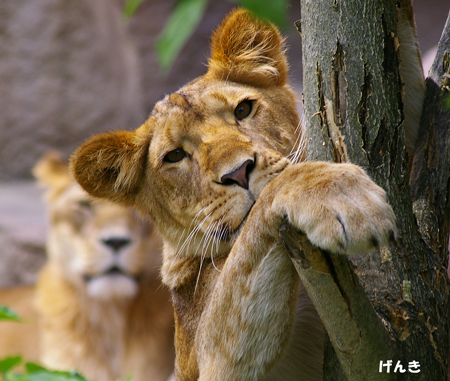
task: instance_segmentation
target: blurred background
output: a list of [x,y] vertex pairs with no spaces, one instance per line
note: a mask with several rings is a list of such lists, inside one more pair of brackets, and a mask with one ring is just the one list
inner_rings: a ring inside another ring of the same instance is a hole
[[[35,274],[45,260],[46,217],[41,192],[32,179],[31,168],[40,156],[51,149],[57,149],[67,156],[90,135],[108,130],[136,128],[147,118],[155,102],[205,72],[210,33],[236,4],[223,0],[210,0],[200,23],[177,57],[170,71],[163,73],[159,68],[154,45],[176,4],[175,0],[144,0],[130,18],[123,17],[124,0],[0,0],[0,288],[35,281]],[[450,6],[448,0],[415,0],[414,3],[419,41],[423,56],[425,71],[430,67]],[[301,40],[292,23],[300,18],[299,0],[289,2],[289,20],[283,33],[288,36],[287,41],[292,83],[301,96]]]

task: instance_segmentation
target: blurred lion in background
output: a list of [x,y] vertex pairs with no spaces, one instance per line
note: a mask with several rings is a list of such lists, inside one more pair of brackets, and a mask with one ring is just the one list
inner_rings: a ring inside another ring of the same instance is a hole
[[[150,222],[142,220],[133,209],[117,205],[103,200],[95,201],[75,183],[69,175],[67,165],[56,153],[49,153],[35,165],[34,174],[47,189],[47,198],[50,223],[47,245],[48,262],[40,273],[36,288],[26,287],[0,291],[0,303],[24,313],[25,321],[38,318],[39,324],[26,324],[8,323],[8,327],[0,325],[0,355],[23,354],[26,360],[38,360],[47,367],[60,370],[76,369],[91,381],[111,381],[131,375],[134,381],[167,380],[173,369],[174,354],[173,343],[173,312],[168,291],[162,286],[159,278],[161,242]],[[39,355],[29,347],[36,348],[39,340]]]

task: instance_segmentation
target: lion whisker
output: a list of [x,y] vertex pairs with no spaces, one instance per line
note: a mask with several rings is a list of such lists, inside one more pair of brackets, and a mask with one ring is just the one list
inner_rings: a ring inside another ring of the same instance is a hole
[[178,239],[177,247],[177,251],[186,230],[190,230],[192,226],[200,215],[201,211],[202,213],[205,209],[207,205],[205,206],[199,210],[192,220],[188,227],[184,228],[179,240]]
[[[301,155],[305,150],[306,140],[302,139],[303,135],[302,133],[299,133],[299,129],[303,128],[302,127],[302,122],[300,121],[297,126],[295,132],[297,136],[295,143],[292,148],[291,151],[287,157],[294,163],[297,163]],[[301,138],[302,140],[303,141],[299,142]]]
[[188,250],[192,241],[203,225],[210,216],[211,216],[212,212],[211,212],[203,218],[201,222],[193,229],[186,239],[181,247],[178,251],[176,257],[178,257],[183,250],[187,247],[187,251]]
[[219,223],[219,221],[216,221],[215,223],[211,225],[211,228],[209,232],[208,233],[209,236],[205,242],[205,250],[207,250],[210,245],[210,251],[211,257],[213,254],[215,241],[216,237],[215,233]]
[[177,254],[179,251],[178,249],[182,239],[187,229],[189,231],[199,216],[200,214],[207,206],[204,206],[198,211],[192,220],[189,226],[183,229],[183,231],[180,237],[176,247],[177,247]]
[[214,227],[217,225],[217,222],[210,222],[203,236],[198,245],[197,250],[198,251],[203,242],[202,250],[201,255],[199,271],[197,277],[196,284],[194,290],[194,294],[195,294],[198,284],[203,264],[206,257],[206,251],[210,241],[213,236]]
[[198,284],[202,268],[202,266],[205,258],[202,254],[200,261],[200,264],[199,271],[197,276],[196,283],[194,290],[194,295],[196,292],[196,291]]
[[205,218],[190,234],[183,245],[180,249],[180,253],[185,247],[188,252],[192,242],[197,235],[200,231],[202,226],[206,220],[206,216]]
[[211,221],[205,231],[204,234],[197,247],[196,252],[199,251],[200,247],[202,246],[202,257],[203,255],[205,250],[211,234],[213,227],[212,228],[213,221]]
[[[223,227],[222,229],[222,224],[224,217],[223,215],[219,220],[217,225],[219,230],[219,234],[215,234],[214,238],[216,250],[215,250],[217,255],[218,254],[220,242],[220,238],[222,237]],[[213,252],[212,251],[211,256],[213,256]]]
[[[215,264],[214,259],[214,244],[216,248],[216,254],[218,254],[220,241],[223,233],[223,231],[222,226],[220,229],[220,234],[214,234],[214,240],[211,251],[211,261],[213,266],[217,271],[221,272],[221,270],[219,270]],[[221,226],[222,224],[224,217],[222,216],[217,223],[217,227]]]
[[207,249],[213,235],[212,232],[214,228],[214,224],[216,223],[211,222],[206,230],[203,241],[202,250],[202,256],[205,256],[206,258],[206,253]]

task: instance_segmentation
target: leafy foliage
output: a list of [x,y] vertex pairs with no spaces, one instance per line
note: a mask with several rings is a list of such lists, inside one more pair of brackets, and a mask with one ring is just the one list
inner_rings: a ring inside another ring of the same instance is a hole
[[[21,356],[12,356],[0,360],[0,380],[5,381],[89,381],[76,371],[57,371],[49,370],[36,363],[28,362],[24,362]],[[14,372],[15,369],[22,365],[24,368],[24,372]],[[132,377],[128,377],[125,381],[132,381]]]
[[[176,5],[156,43],[156,51],[161,69],[166,73],[170,70],[176,58],[187,41],[192,35],[202,18],[205,12],[209,0],[179,0]],[[285,28],[287,24],[288,4],[289,0],[228,0],[240,6],[247,8],[261,18],[270,20],[281,28]],[[129,18],[136,12],[139,6],[144,0],[128,0],[125,5],[124,10],[124,15]]]
[[[37,364],[30,362],[25,362],[21,356],[10,356],[0,360],[0,380],[5,381],[87,381],[83,376],[76,372],[51,371]],[[20,322],[23,320],[13,311],[5,306],[0,306],[0,321],[7,321]],[[17,370],[18,366],[23,366],[24,370],[22,373]],[[131,381],[130,377],[127,381]]]
[[[10,356],[0,360],[0,380],[7,381],[88,381],[82,376],[76,372],[51,371],[37,364],[29,362],[24,363],[22,356]],[[20,365],[23,365],[25,370],[23,373],[14,372]]]
[[11,321],[20,322],[21,320],[19,316],[13,311],[7,307],[5,306],[1,306],[0,304],[0,321]]
[[124,6],[123,13],[126,18],[129,18],[133,16],[137,10],[140,5],[144,0],[128,0],[125,4]]
[[444,98],[442,102],[442,105],[445,110],[450,110],[450,94],[449,94],[445,97]]
[[286,28],[287,24],[287,17],[289,6],[289,0],[234,0],[238,5],[248,9],[261,18],[269,20],[275,24],[282,29]]
[[14,368],[18,366],[22,363],[22,357],[20,356],[11,356],[0,360],[0,374],[2,374],[6,373],[10,371]]
[[[10,357],[0,361],[0,373],[2,376],[4,381],[88,381],[82,376],[76,372],[51,371],[35,363],[24,363],[25,372],[21,374],[19,373],[12,373],[13,369],[23,364],[22,358],[19,356],[17,357]],[[2,365],[6,365],[3,368]]]
[[178,2],[167,22],[164,29],[156,42],[156,50],[159,60],[160,66],[164,71],[168,71],[181,50],[201,20],[205,11],[208,0],[183,0]]
[[[21,356],[13,356],[0,360],[0,380],[5,381],[89,381],[76,371],[55,371],[49,370],[35,363],[29,362],[24,363]],[[23,373],[13,372],[17,367],[23,365],[25,370]],[[128,377],[125,381],[132,381],[132,377]]]

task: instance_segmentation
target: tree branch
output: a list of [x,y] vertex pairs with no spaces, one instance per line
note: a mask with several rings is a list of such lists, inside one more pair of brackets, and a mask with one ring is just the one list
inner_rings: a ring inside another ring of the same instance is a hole
[[447,267],[448,257],[448,237],[450,218],[450,201],[449,197],[450,183],[450,131],[448,127],[450,123],[450,14],[441,37],[435,59],[426,82],[426,96],[416,150],[411,175],[411,183],[414,211],[422,236],[428,247],[438,254]]
[[389,336],[361,286],[346,256],[327,253],[322,251],[310,243],[305,235],[295,231],[285,220],[280,227],[280,235],[289,253],[304,286],[313,302],[320,317],[327,331],[347,379],[372,379],[378,373],[380,360],[394,355],[394,342]]

